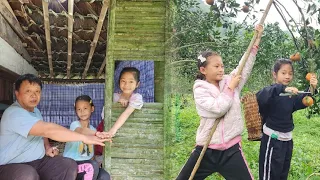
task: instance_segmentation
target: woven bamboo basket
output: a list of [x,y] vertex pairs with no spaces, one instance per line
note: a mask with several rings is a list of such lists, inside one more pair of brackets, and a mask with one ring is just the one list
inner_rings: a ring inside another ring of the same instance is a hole
[[243,96],[242,100],[241,100],[244,106],[244,114],[246,123],[246,127],[248,132],[248,140],[252,141],[256,141],[261,139],[262,135],[262,117],[260,116],[258,103],[256,97],[257,96],[253,93],[249,93],[244,96]]

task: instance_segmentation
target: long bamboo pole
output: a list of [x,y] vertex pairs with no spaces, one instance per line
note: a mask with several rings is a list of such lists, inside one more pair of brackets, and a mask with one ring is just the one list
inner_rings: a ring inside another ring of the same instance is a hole
[[[219,119],[216,119],[212,128],[210,132],[207,140],[203,148],[197,161],[189,178],[189,180],[192,180],[194,177],[199,167],[204,155],[207,148],[217,127],[218,124],[222,118],[217,118]],[[245,51],[244,59],[239,66],[238,70],[237,75],[240,75],[249,56],[251,50],[256,40],[258,35],[257,31],[255,31],[254,35],[248,47],[246,53]],[[270,9],[273,2],[273,0],[270,0],[260,21],[259,24],[263,25],[267,15]]]
[[88,69],[89,69],[92,59],[97,43],[100,35],[103,23],[108,9],[109,1],[110,0],[104,0],[103,5],[99,18],[96,30],[93,41],[92,41],[90,50],[86,65],[85,69],[82,76],[84,78],[86,77]]
[[72,52],[72,40],[73,28],[74,20],[73,16],[74,6],[74,0],[68,0],[68,47],[67,70],[67,78],[70,79],[71,70]]
[[46,44],[47,49],[48,61],[50,73],[50,77],[53,78],[53,68],[52,57],[51,42],[50,29],[48,7],[48,1],[50,0],[42,0],[43,11],[44,21],[45,30]]

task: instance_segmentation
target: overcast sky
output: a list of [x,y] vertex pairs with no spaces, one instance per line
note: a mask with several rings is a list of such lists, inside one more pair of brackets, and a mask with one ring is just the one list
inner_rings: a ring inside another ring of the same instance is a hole
[[[280,27],[285,30],[286,26],[281,17],[273,5],[272,6],[266,19],[266,22],[269,23],[279,22]],[[290,13],[293,18],[294,18],[296,22],[300,22],[300,18],[301,18],[300,14],[297,8],[294,3],[290,0],[279,0],[286,8]],[[256,14],[258,17],[258,21],[262,16],[263,12],[258,11],[261,9],[265,9],[269,1],[270,0],[260,0],[260,4],[256,5],[256,10],[260,13]],[[242,22],[246,16],[246,13],[239,13],[237,19],[238,22]],[[316,18],[318,16],[314,15],[315,19],[312,20],[311,25],[312,26],[316,28],[320,28]],[[298,0],[299,6],[302,7],[306,12],[307,8],[307,4],[301,0]],[[238,3],[242,5],[244,4],[245,0],[237,0]],[[287,20],[290,20],[289,16],[286,16]],[[203,3],[202,0],[197,0],[202,3]],[[320,5],[319,1],[317,5]]]

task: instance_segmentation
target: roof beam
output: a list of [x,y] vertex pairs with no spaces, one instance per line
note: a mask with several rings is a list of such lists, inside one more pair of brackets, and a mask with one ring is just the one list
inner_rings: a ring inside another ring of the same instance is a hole
[[48,61],[50,73],[50,76],[52,79],[54,75],[53,72],[52,56],[51,43],[50,29],[49,18],[48,1],[49,0],[42,0],[43,11],[44,21],[45,30],[46,42],[47,49]]
[[90,66],[92,59],[97,43],[97,42],[99,38],[103,23],[108,9],[109,4],[109,0],[104,0],[103,3],[103,7],[102,7],[98,22],[96,30],[93,41],[92,41],[90,50],[86,65],[85,69],[82,76],[83,80],[87,75],[87,72]]
[[67,78],[70,79],[71,64],[72,58],[72,40],[73,28],[74,20],[73,16],[74,6],[74,0],[68,0],[68,52],[67,69]]
[[[2,15],[0,13],[0,38],[4,39],[8,44],[14,48],[17,52],[19,54],[25,59],[29,62],[31,62],[31,58],[29,54],[25,48],[25,43],[22,43],[21,39],[20,39]],[[3,48],[2,45],[1,48]]]
[[29,42],[35,49],[40,50],[40,47],[32,40],[30,36],[28,36],[26,32],[22,29],[19,22],[9,9],[7,7],[2,0],[1,2],[0,0],[0,14],[3,16],[10,26],[23,42]]

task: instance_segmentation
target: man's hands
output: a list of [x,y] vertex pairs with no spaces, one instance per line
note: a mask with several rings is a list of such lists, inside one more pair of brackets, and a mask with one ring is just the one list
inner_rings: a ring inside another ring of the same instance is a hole
[[46,155],[50,157],[55,157],[53,156],[59,155],[59,150],[56,146],[54,147],[48,146],[46,149]]

